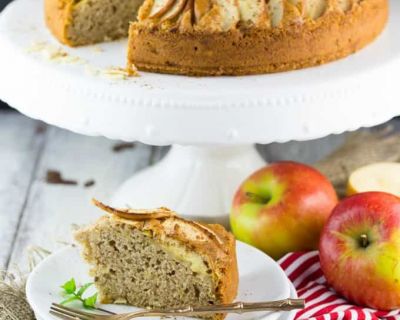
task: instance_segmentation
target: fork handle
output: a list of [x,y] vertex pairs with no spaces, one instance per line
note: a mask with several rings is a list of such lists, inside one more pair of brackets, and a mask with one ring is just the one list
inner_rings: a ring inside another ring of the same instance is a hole
[[140,313],[126,314],[126,317],[120,319],[127,320],[134,319],[134,318],[146,316],[195,316],[219,313],[235,313],[240,314],[249,312],[264,311],[288,311],[297,309],[301,309],[305,307],[305,303],[304,299],[286,299],[282,300],[267,302],[259,302],[253,303],[241,302],[237,302],[229,304],[214,305],[197,307],[190,306],[182,308],[158,310],[147,310]]

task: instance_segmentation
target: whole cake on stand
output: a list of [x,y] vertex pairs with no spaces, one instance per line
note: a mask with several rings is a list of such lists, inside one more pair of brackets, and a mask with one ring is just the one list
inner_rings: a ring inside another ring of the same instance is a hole
[[[321,64],[344,57],[359,50],[376,38],[386,24],[388,13],[388,0],[188,0],[144,0],[103,1],[44,0],[47,26],[61,42],[71,46],[89,44],[126,35],[130,21],[128,53],[128,69],[166,73],[204,76],[211,75],[239,75],[268,73],[298,69]],[[135,22],[136,9],[141,5]]]
[[[228,223],[228,215],[234,190],[246,176],[264,164],[253,147],[254,143],[284,142],[290,140],[306,140],[382,123],[399,114],[398,102],[400,95],[397,87],[400,79],[400,2],[392,0],[388,27],[374,43],[358,53],[340,61],[313,68],[284,73],[239,77],[209,77],[197,78],[141,72],[139,77],[119,79],[98,76],[101,72],[87,72],[103,70],[111,65],[125,66],[125,40],[100,45],[75,48],[61,47],[43,24],[42,0],[16,0],[0,14],[0,98],[27,115],[86,135],[102,135],[110,138],[159,145],[174,144],[173,148],[163,161],[131,178],[118,190],[110,190],[115,207],[151,207],[167,206],[191,218]],[[42,48],[57,47],[62,59],[50,59],[43,51],[30,49],[39,41]]]

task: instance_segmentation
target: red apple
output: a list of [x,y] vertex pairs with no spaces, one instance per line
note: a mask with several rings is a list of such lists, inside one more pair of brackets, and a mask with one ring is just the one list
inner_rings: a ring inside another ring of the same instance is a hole
[[332,210],[337,203],[337,196],[332,185],[321,173],[309,166],[293,162],[279,162],[270,165],[254,173],[241,185],[234,198],[230,219],[233,233],[239,239],[261,249],[272,257],[278,259],[289,252],[310,250],[317,249],[321,230]]
[[393,195],[381,192],[368,192],[352,196],[342,201],[334,210],[323,230],[320,242],[320,257],[321,267],[328,282],[338,293],[357,304],[381,310],[388,310],[400,308],[400,198]]

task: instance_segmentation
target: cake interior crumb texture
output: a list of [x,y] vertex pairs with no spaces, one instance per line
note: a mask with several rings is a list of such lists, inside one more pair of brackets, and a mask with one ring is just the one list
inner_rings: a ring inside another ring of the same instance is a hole
[[[64,37],[67,43],[75,46],[96,43],[128,36],[129,23],[136,19],[137,8],[141,5],[142,0],[82,0],[75,1],[70,4],[64,4],[71,6],[71,10],[65,11],[70,15],[66,18],[65,29],[65,33]],[[52,19],[50,11],[47,19]]]
[[[173,238],[165,237],[161,240],[155,239],[151,230],[139,230],[136,225],[106,216],[100,219],[95,225],[78,231],[74,237],[83,245],[83,258],[92,266],[91,273],[99,293],[99,299],[101,303],[120,303],[143,307],[158,308],[207,305],[225,302],[220,300],[217,293],[218,282],[212,269],[199,253],[190,249],[182,243]],[[232,286],[236,286],[237,279],[233,279]],[[222,315],[216,315],[213,319],[221,319]]]

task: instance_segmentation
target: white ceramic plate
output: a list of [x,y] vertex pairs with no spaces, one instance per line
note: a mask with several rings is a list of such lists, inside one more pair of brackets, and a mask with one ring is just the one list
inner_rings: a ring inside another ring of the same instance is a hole
[[[80,284],[93,281],[88,275],[88,266],[82,261],[77,248],[68,247],[52,255],[39,264],[31,274],[28,280],[27,287],[27,294],[28,300],[39,319],[44,320],[54,320],[55,318],[48,313],[51,302],[59,302],[63,299],[60,293],[60,285],[73,277]],[[237,300],[250,302],[285,299],[292,295],[289,281],[283,271],[276,262],[260,251],[243,243],[237,242],[237,251],[240,282]],[[229,314],[226,320],[235,320],[258,319],[267,317],[270,320],[276,320],[282,318],[282,313],[261,312],[239,315]],[[104,305],[103,308],[119,313],[135,311],[137,308],[126,306]],[[153,320],[156,318],[141,318],[145,320]]]

